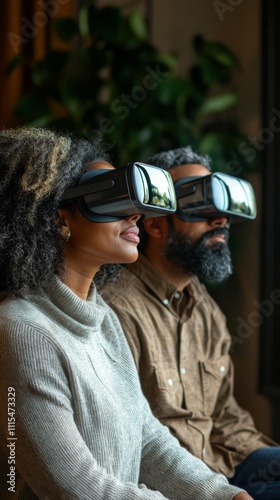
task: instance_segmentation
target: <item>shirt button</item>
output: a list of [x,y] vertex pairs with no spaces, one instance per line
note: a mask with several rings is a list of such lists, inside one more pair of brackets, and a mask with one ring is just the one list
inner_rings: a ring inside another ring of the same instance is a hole
[[169,304],[169,300],[166,298],[164,299],[162,300],[164,301],[162,301],[164,305],[168,305]]
[[181,368],[181,374],[186,374],[186,369],[185,368]]
[[222,365],[221,364],[220,369],[221,372],[225,372],[225,367],[226,366]]
[[178,299],[181,297],[181,294],[178,290],[174,295],[175,298]]
[[173,384],[173,380],[172,379],[168,379],[168,385],[172,386]]

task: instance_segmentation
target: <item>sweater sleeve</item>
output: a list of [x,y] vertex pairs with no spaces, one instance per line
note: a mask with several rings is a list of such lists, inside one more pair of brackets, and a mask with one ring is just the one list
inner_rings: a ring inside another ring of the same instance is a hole
[[151,413],[146,400],[143,402],[146,407],[146,419],[143,436],[143,449],[140,481],[141,480],[148,486],[158,489],[168,498],[174,500],[193,499],[202,500],[208,498],[215,498],[215,500],[229,500],[242,491],[245,491],[229,484],[225,476],[215,473],[204,463],[199,459],[190,454],[186,449],[182,448],[176,438],[172,436],[168,428],[160,423]]
[[[16,468],[39,499],[66,500],[86,500],[95,499],[110,500],[114,499],[133,500],[137,499],[152,500],[165,498],[159,492],[150,490],[144,486],[122,482],[101,467],[86,445],[75,423],[65,363],[56,347],[40,332],[30,326],[15,323],[0,332],[0,394],[2,402],[7,402],[9,388],[14,389],[15,397],[15,456]],[[6,411],[0,411],[1,449],[8,459],[8,427],[7,423],[8,417]]]

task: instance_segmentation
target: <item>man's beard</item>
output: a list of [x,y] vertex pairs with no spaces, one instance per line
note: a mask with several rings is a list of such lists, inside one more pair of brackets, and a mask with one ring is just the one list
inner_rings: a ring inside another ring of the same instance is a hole
[[[195,275],[200,279],[209,282],[220,282],[228,278],[232,273],[232,264],[230,252],[228,245],[229,232],[228,229],[219,227],[204,234],[196,243],[192,243],[190,240],[176,232],[171,221],[169,236],[165,247],[164,254],[166,258],[176,264],[188,275]],[[207,239],[216,235],[225,235],[225,243],[219,242],[212,243],[211,245],[207,244]]]

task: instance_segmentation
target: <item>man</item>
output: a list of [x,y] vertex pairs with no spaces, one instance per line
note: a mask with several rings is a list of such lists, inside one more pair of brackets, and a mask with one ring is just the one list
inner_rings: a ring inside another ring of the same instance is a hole
[[[185,222],[175,214],[170,216],[146,219],[142,223],[141,253],[136,263],[126,266],[117,284],[106,286],[102,295],[117,313],[126,335],[138,369],[143,391],[154,413],[189,451],[206,462],[213,470],[224,473],[232,483],[242,487],[256,499],[280,499],[280,447],[269,447],[272,442],[256,430],[251,415],[238,405],[233,395],[233,366],[229,354],[231,340],[224,315],[199,280],[222,281],[232,273],[231,255],[228,246],[229,229],[228,218],[222,214],[198,222]],[[186,177],[209,175],[210,165],[209,158],[195,153],[187,147],[157,154],[146,162],[169,170],[174,182]]]

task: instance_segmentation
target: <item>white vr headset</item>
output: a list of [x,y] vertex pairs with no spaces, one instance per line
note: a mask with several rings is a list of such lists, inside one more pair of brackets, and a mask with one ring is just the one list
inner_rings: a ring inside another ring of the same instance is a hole
[[249,182],[223,173],[216,172],[209,175],[197,177],[187,177],[179,180],[174,183],[177,201],[177,207],[176,214],[181,220],[193,222],[206,220],[215,216],[223,216],[228,218],[231,222],[235,222],[250,219],[255,219],[257,213],[255,196],[253,188]]
[[173,182],[169,173],[161,168],[138,162],[137,162],[115,169],[89,170],[80,178],[78,186],[66,190],[62,198],[61,206],[66,206],[71,203],[76,199],[81,212],[85,217],[94,222],[110,222],[122,219],[133,214],[141,214],[147,217],[156,217],[174,213],[176,209],[176,200]]

